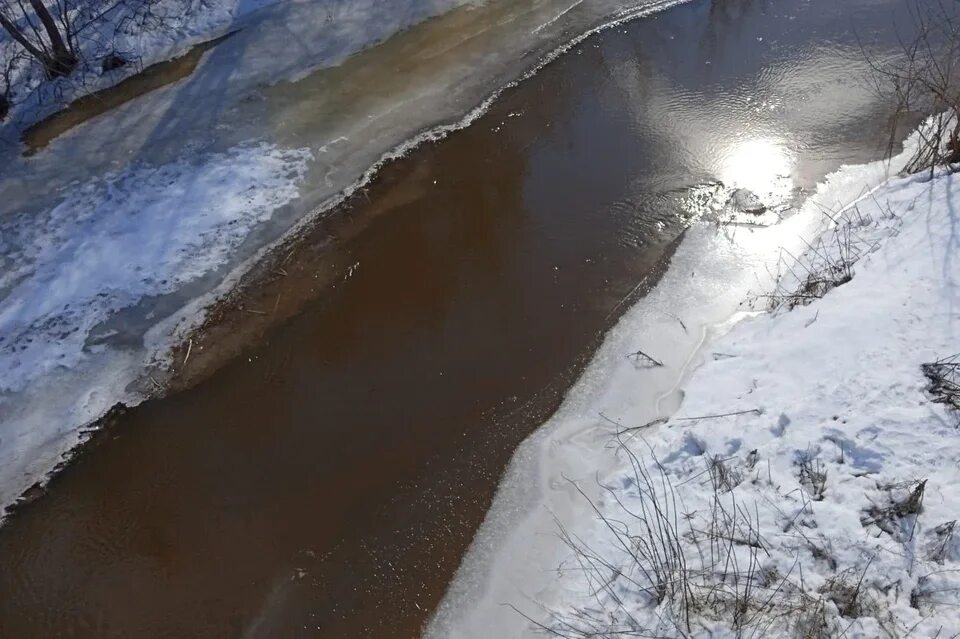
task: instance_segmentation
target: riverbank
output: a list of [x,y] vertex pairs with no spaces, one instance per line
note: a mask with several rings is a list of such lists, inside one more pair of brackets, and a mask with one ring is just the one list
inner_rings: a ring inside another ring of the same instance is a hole
[[[891,161],[846,167],[828,177],[795,216],[771,229],[725,232],[707,226],[691,229],[660,284],[622,317],[556,415],[518,448],[492,506],[445,599],[429,626],[426,637],[536,637],[540,631],[523,615],[548,626],[574,620],[580,607],[590,608],[587,586],[597,586],[594,573],[578,564],[570,544],[608,554],[617,538],[607,539],[591,505],[602,515],[619,522],[625,515],[616,508],[637,502],[637,483],[625,480],[632,452],[655,470],[656,462],[647,459],[651,451],[662,462],[686,461],[685,473],[667,472],[667,481],[691,491],[704,493],[705,464],[715,456],[723,462],[736,460],[730,471],[746,478],[742,460],[754,447],[745,443],[760,424],[777,423],[774,409],[753,396],[750,387],[723,396],[729,385],[760,383],[764,376],[744,371],[735,375],[721,369],[729,358],[738,358],[743,348],[726,347],[732,341],[743,343],[742,330],[760,321],[744,319],[764,310],[781,277],[804,267],[792,263],[832,225],[829,215],[837,217],[868,201],[907,162],[909,151]],[[695,512],[702,501],[683,491],[677,498],[685,513]],[[645,628],[669,635],[677,629],[664,628],[644,617]],[[697,424],[695,416],[734,414]],[[655,359],[661,366],[629,355],[640,351]],[[827,371],[843,369],[817,369],[823,386],[829,386]],[[773,348],[766,355],[774,361],[779,353]],[[776,536],[776,531],[764,527],[764,536]],[[624,568],[624,576],[641,570]],[[726,436],[725,447],[714,440]],[[806,397],[819,395],[808,389]]]
[[[301,252],[272,275],[282,297],[260,295],[228,315],[262,321],[241,354],[181,393],[136,407],[57,476],[44,496],[16,513],[0,531],[0,634],[72,632],[89,635],[395,636],[415,634],[443,593],[492,498],[502,472],[516,446],[554,411],[613,321],[659,279],[681,239],[710,219],[746,238],[774,233],[730,224],[743,188],[768,201],[772,219],[785,215],[829,169],[878,156],[886,137],[884,108],[856,78],[864,77],[846,21],[855,21],[884,46],[896,45],[891,17],[871,3],[823,2],[810,5],[697,2],[599,34],[501,96],[472,126],[390,164],[344,207],[302,236]],[[374,85],[391,75],[376,63],[403,52],[444,49],[477,14],[458,13],[303,84],[274,118],[317,109],[304,95],[319,96],[358,74]],[[173,362],[200,367],[209,345],[199,336]],[[311,165],[305,183],[324,190],[323,166]],[[304,119],[284,133],[318,135]],[[519,25],[547,21],[522,13]],[[486,32],[470,29],[471,45]],[[322,164],[330,159],[311,146]]]
[[[538,622],[570,637],[634,630],[669,636],[708,631],[724,636],[756,630],[770,637],[802,632],[935,636],[956,625],[954,524],[960,509],[948,488],[956,483],[957,414],[931,380],[956,352],[959,267],[955,260],[957,215],[950,203],[960,187],[952,172],[885,180],[886,164],[845,168],[825,184],[797,219],[808,218],[787,248],[800,259],[769,253],[765,271],[780,277],[759,290],[772,292],[777,311],[743,321],[704,345],[684,339],[669,322],[649,322],[665,303],[655,290],[624,317],[556,416],[519,450],[493,508],[427,636],[539,636]],[[832,263],[846,263],[853,276],[811,303],[790,297],[814,273]],[[689,283],[678,315],[695,330],[704,325],[697,311],[718,308]],[[622,354],[639,346],[664,359],[665,367],[637,369],[624,363]],[[658,602],[654,598],[660,574],[673,581]],[[635,555],[620,545],[627,537],[642,540]],[[681,292],[668,275],[658,285],[671,293]],[[683,388],[680,408],[662,403]],[[893,172],[908,159],[906,154],[893,161]],[[753,298],[768,307],[771,296]]]
[[[160,75],[171,77],[188,75],[210,43],[220,39],[252,13],[271,4],[277,0],[214,0],[198,4],[181,0],[163,0],[153,3],[103,3],[66,3],[55,8],[53,14],[65,30],[67,44],[77,59],[76,66],[66,76],[50,79],[42,67],[7,31],[0,32],[0,64],[5,70],[3,97],[7,108],[0,120],[0,140],[12,140],[19,131],[29,131],[42,121],[53,119],[52,125],[25,136],[25,142],[33,151],[52,137],[80,121],[79,112],[91,113],[98,109],[91,103],[104,94],[115,105],[119,92],[110,92],[112,87],[127,83],[126,92],[144,93],[156,87]],[[20,12],[11,6],[5,15],[15,23],[34,25],[35,31],[27,34],[26,42],[42,43],[38,17],[29,9],[22,6]],[[65,110],[74,112],[63,117],[53,117]],[[164,64],[179,59],[179,66]],[[135,79],[144,74],[150,76],[141,80]]]

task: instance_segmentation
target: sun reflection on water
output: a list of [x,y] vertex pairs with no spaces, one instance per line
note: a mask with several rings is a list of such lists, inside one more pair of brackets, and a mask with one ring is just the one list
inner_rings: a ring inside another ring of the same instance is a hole
[[780,221],[793,202],[794,184],[791,175],[794,159],[792,153],[780,142],[774,139],[759,138],[733,144],[720,155],[715,171],[717,180],[692,187],[687,193],[683,205],[691,219],[712,219],[719,222],[726,223],[768,226]]
[[738,189],[748,189],[769,206],[773,206],[787,199],[792,191],[793,183],[790,176],[794,159],[789,150],[778,140],[767,138],[759,138],[733,144],[721,157],[718,177],[728,187]]

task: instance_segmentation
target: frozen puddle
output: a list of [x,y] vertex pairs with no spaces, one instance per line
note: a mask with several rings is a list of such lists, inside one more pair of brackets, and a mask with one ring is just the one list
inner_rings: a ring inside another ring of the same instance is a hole
[[[269,220],[276,210],[297,198],[312,153],[305,149],[282,149],[256,142],[216,154],[190,157],[161,167],[135,166],[70,189],[59,204],[47,211],[4,219],[0,227],[0,374],[0,502],[6,502],[23,489],[24,468],[62,433],[71,434],[70,425],[98,418],[108,406],[129,396],[126,389],[156,350],[143,350],[144,332],[179,306],[191,285],[222,268],[255,227]],[[74,434],[42,455],[58,454],[71,445]],[[176,293],[181,301],[171,307],[169,297]]]

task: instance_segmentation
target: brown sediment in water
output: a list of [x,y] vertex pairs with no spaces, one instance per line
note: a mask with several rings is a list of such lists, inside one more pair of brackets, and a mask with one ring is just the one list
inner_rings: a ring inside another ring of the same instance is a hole
[[203,322],[188,334],[173,352],[169,368],[162,373],[164,391],[181,391],[196,385],[262,338],[273,327],[294,316],[306,304],[326,291],[345,284],[359,266],[349,249],[351,245],[377,218],[398,208],[422,201],[428,194],[423,167],[414,167],[412,176],[399,167],[387,166],[372,187],[377,193],[374,199],[366,189],[323,215],[316,223],[274,247],[243,275],[233,289],[205,310]]
[[45,147],[57,137],[86,121],[108,112],[140,96],[190,76],[197,67],[204,54],[236,33],[232,31],[222,36],[197,44],[181,56],[154,64],[110,87],[76,99],[63,109],[32,125],[23,132],[21,140],[26,147],[24,155],[31,155]]

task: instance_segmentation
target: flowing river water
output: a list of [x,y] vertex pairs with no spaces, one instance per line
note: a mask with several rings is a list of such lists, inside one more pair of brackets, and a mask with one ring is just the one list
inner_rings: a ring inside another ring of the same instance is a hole
[[[897,0],[695,0],[594,34],[500,97],[470,127],[386,165],[368,187],[312,226],[246,292],[195,338],[190,362],[205,369],[182,391],[115,414],[36,500],[17,509],[0,528],[0,637],[152,637],[382,637],[415,636],[441,598],[494,495],[498,479],[517,445],[551,414],[618,314],[657,280],[689,224],[775,221],[833,168],[880,157],[889,136],[887,105],[873,93],[859,43],[882,55],[912,26],[906,5]],[[219,115],[228,130],[203,152],[222,155],[229,174],[231,149],[263,126],[283,149],[310,146],[313,163],[267,153],[285,172],[305,171],[298,197],[251,235],[262,244],[355,178],[407,129],[457,118],[491,87],[504,84],[572,32],[600,23],[616,3],[588,2],[544,8],[545,3],[491,3],[457,7],[296,82],[273,85]],[[180,151],[170,127],[158,121],[145,139],[124,138],[86,159],[106,166],[129,145],[151,149],[152,161],[174,161]],[[40,171],[51,158],[84,149],[80,129],[20,166],[25,181],[7,185],[8,202],[30,201],[29,165]],[[362,135],[372,141],[327,164],[318,142]],[[136,342],[145,324],[128,318],[101,340],[106,343]],[[524,45],[490,26],[509,23],[527,34],[554,33]],[[161,286],[140,313],[173,308]],[[407,120],[360,129],[355,111],[377,123],[393,114]],[[244,45],[242,32],[212,53],[227,57]],[[418,85],[412,78],[445,74],[444,83]],[[111,113],[84,127],[109,127]],[[135,100],[116,116],[133,120]],[[481,78],[463,79],[472,62]],[[489,56],[523,64],[489,64]],[[73,165],[60,180],[77,179]]]

